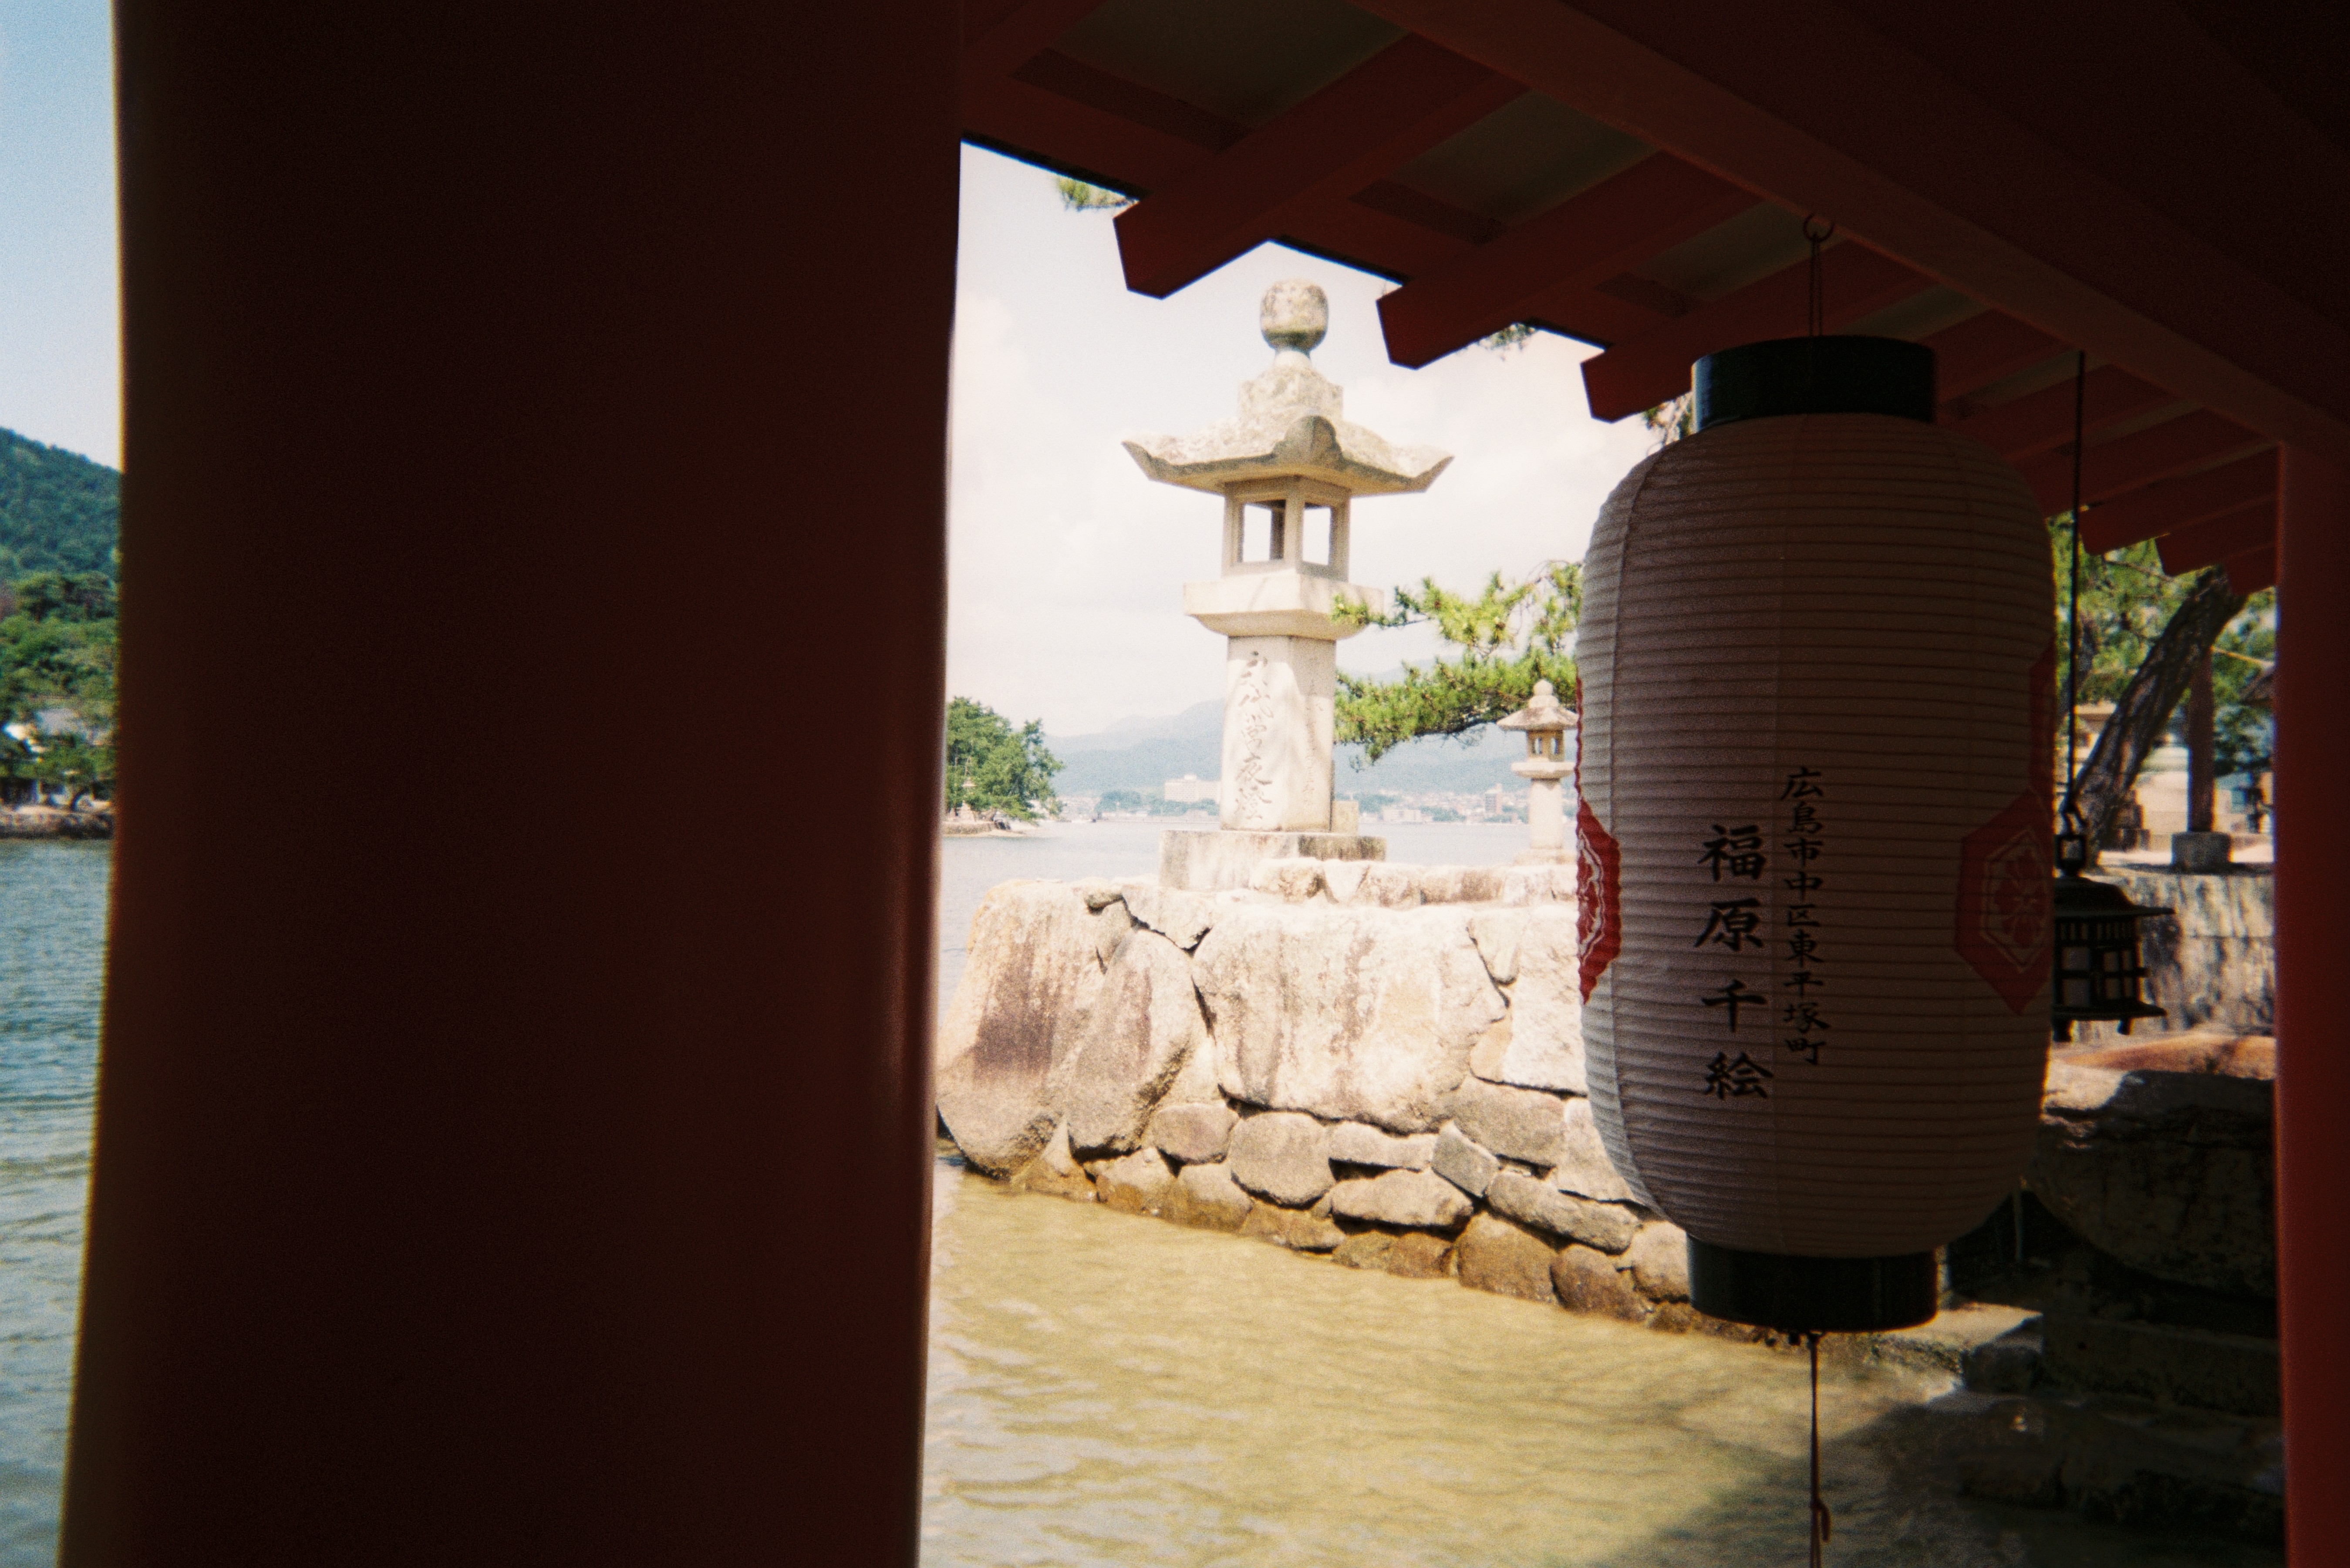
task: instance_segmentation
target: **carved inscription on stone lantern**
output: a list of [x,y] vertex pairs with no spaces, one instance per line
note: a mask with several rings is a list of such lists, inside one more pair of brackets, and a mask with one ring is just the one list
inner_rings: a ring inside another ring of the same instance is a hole
[[1184,586],[1184,611],[1228,639],[1220,821],[1223,830],[1326,833],[1331,819],[1336,643],[1361,628],[1332,618],[1343,599],[1383,608],[1385,594],[1347,581],[1352,501],[1358,496],[1425,491],[1451,458],[1426,448],[1399,448],[1343,418],[1341,389],[1322,376],[1307,357],[1327,332],[1327,303],[1322,289],[1308,282],[1276,283],[1263,297],[1259,326],[1275,358],[1267,370],[1241,387],[1238,415],[1185,438],[1138,436],[1124,444],[1150,479],[1214,493],[1223,501],[1222,575]]

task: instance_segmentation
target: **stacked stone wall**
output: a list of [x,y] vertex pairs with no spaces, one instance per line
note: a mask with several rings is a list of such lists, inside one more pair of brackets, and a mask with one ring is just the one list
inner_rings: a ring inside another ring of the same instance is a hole
[[1571,867],[1428,867],[1295,859],[1263,862],[1248,889],[1208,894],[1163,889],[1153,881],[1013,882],[990,890],[974,918],[968,966],[940,1036],[940,1117],[972,1167],[1022,1188],[1245,1236],[1354,1266],[1432,1278],[1675,1330],[1701,1326],[1742,1334],[1690,1309],[1682,1232],[1635,1201],[1602,1149],[1586,1099]]

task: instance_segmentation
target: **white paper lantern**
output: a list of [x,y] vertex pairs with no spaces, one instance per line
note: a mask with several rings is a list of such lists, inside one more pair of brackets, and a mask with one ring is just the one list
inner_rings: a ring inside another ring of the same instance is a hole
[[1638,1194],[1688,1231],[1700,1309],[1793,1330],[1884,1327],[1932,1315],[1935,1248],[1972,1228],[2011,1191],[2033,1148],[2048,1042],[2054,585],[2045,529],[2023,480],[1980,442],[1933,426],[1931,355],[1891,339],[1823,338],[1751,346],[1700,367],[1700,430],[1636,467],[1604,506],[1585,564],[1579,788],[1584,1016],[1593,1109],[1612,1160]]

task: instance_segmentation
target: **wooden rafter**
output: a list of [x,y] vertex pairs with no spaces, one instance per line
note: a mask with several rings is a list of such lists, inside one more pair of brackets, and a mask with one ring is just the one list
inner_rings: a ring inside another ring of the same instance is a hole
[[2274,544],[2276,535],[2276,504],[2272,497],[2229,514],[2168,533],[2158,540],[2158,552],[2164,572],[2176,575],[2227,562],[2234,557]]
[[1598,295],[1596,308],[1585,308],[1599,284],[1753,205],[1748,193],[1669,155],[1653,155],[1502,234],[1441,271],[1417,278],[1378,302],[1389,358],[1414,369],[1519,321],[1539,319],[1577,337],[1601,338],[1586,316],[1607,315],[1620,321],[1624,302]]
[[1128,287],[1161,298],[1284,231],[1303,209],[1347,198],[1523,93],[1517,84],[1414,36],[1406,37],[1118,215],[1116,228]]
[[2201,472],[2152,485],[2091,510],[2082,521],[2083,541],[2086,547],[2100,554],[2147,540],[2276,496],[2278,493],[2278,460],[2274,452],[2266,452]]
[[[2264,445],[2262,436],[2204,409],[2087,449],[2082,466],[2081,495],[2085,504],[2098,506],[2155,482],[2203,468]],[[2070,506],[2073,461],[2069,449],[2048,452],[2017,465],[2046,513],[2054,515]]]

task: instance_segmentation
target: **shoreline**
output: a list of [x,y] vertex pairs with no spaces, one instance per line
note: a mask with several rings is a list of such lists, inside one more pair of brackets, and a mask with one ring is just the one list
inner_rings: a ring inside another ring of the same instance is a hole
[[0,840],[69,839],[74,840],[109,840],[115,836],[115,815],[109,803],[104,810],[71,810],[50,806],[0,807]]

